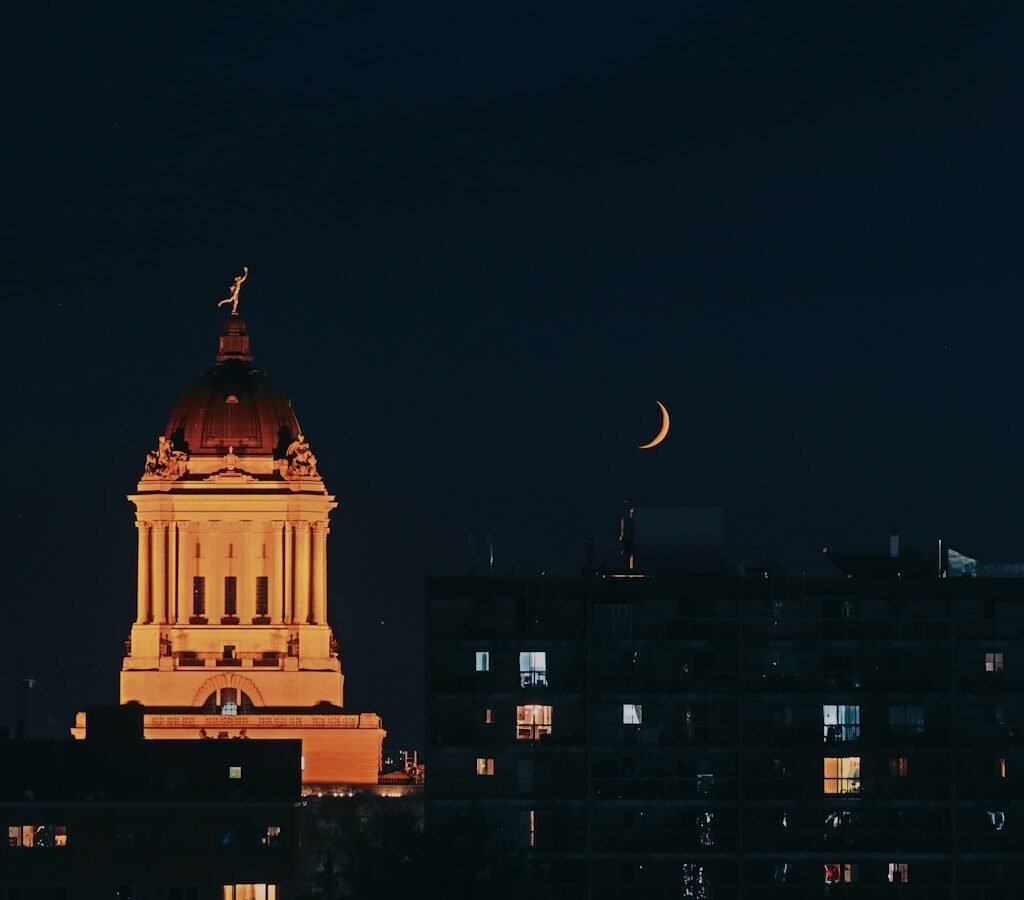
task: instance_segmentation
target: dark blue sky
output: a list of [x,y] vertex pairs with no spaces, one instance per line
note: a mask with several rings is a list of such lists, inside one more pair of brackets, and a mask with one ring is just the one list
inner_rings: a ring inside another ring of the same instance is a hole
[[[742,5],[715,2],[630,5],[369,5],[307,4],[258,15],[251,6],[123,17],[97,7],[21,14],[4,36],[3,373],[7,384],[4,481],[8,527],[0,699],[19,671],[37,675],[31,715],[35,732],[63,733],[75,708],[116,698],[116,673],[134,609],[134,527],[125,499],[177,396],[212,359],[223,312],[213,306],[243,263],[252,269],[241,301],[258,362],[289,395],[340,505],[331,537],[331,614],[341,645],[351,707],[379,710],[398,742],[418,742],[422,575],[482,570],[493,538],[497,570],[574,572],[587,532],[611,552],[621,500],[724,505],[731,541],[763,548],[795,569],[816,565],[821,544],[880,544],[895,524],[912,544],[945,540],[980,559],[1022,560],[1019,414],[1022,202],[1018,10],[1011,3],[949,10],[888,4]],[[673,411],[673,433],[656,453],[635,451],[658,427],[657,398]]]

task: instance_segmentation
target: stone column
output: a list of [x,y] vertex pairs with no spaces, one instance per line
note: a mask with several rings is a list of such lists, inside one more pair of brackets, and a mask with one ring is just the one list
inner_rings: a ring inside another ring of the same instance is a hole
[[326,555],[326,541],[328,530],[326,522],[312,522],[313,580],[313,595],[312,618],[315,623],[323,625],[327,624],[326,609],[326,590],[327,586]]
[[310,604],[310,523],[305,521],[294,522],[295,532],[295,621],[300,624],[306,624],[309,618]]
[[149,544],[150,526],[148,522],[137,521],[138,541],[137,623],[142,624],[146,623],[149,617],[150,583],[150,561]]
[[294,530],[293,523],[286,521],[283,524],[283,538],[284,560],[282,572],[283,582],[283,621],[287,623],[295,622],[294,607]]
[[167,528],[167,609],[164,621],[170,624],[176,623],[177,591],[177,525],[176,521],[169,521]]
[[166,622],[166,593],[167,581],[166,546],[167,522],[163,521],[153,522],[152,541],[152,605],[150,622]]
[[191,614],[191,581],[188,570],[189,560],[194,554],[194,548],[190,540],[189,521],[177,521],[178,544],[177,557],[176,600],[173,608],[177,611],[172,621],[181,621],[187,623]]
[[252,521],[244,520],[239,523],[238,539],[235,549],[235,559],[233,573],[237,583],[236,600],[237,608],[236,613],[241,623],[250,623],[255,613],[255,573],[258,565],[253,563],[256,551],[252,533]]
[[268,582],[268,613],[273,624],[280,624],[286,621],[284,613],[283,531],[284,521],[271,521],[271,551],[270,568]]

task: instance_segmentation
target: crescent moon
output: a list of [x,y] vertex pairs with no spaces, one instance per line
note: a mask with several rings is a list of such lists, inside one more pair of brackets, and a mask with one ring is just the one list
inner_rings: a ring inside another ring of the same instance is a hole
[[639,449],[649,449],[655,447],[664,441],[669,431],[670,423],[670,419],[669,414],[666,408],[660,401],[655,401],[662,412],[662,425],[657,435],[648,443],[640,446]]

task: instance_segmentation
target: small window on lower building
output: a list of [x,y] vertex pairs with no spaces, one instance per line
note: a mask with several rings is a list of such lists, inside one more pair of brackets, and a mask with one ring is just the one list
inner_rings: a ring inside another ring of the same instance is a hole
[[539,740],[541,736],[552,734],[552,706],[528,704],[517,706],[517,740],[528,740],[532,741]]
[[67,827],[63,825],[22,825],[22,826],[8,826],[8,846],[12,847],[33,848],[43,848],[66,847],[68,838],[67,833]]
[[483,724],[493,724],[493,708],[484,708],[480,710],[480,722]]
[[522,847],[532,848],[536,846],[536,814],[535,810],[525,810],[520,812],[520,842]]
[[889,759],[889,772],[890,776],[899,777],[904,777],[908,775],[908,757],[893,757]]
[[476,760],[476,774],[479,776],[493,776],[494,772],[494,759],[478,757]]
[[229,773],[229,779],[236,780],[240,780],[242,777],[242,766],[229,766],[228,775]]
[[906,863],[889,863],[888,868],[888,882],[893,883],[909,883],[909,865]]
[[860,793],[860,757],[825,757],[823,768],[824,772],[823,789],[825,794],[855,794]]
[[626,703],[622,707],[623,724],[638,725],[642,724],[642,704]]
[[998,771],[999,777],[1005,779],[1007,776],[1007,761],[1005,757],[998,759]]
[[825,884],[831,884],[850,883],[855,880],[855,870],[853,864],[830,864],[824,866],[824,880]]
[[999,831],[1004,830],[1006,822],[1006,815],[1004,811],[987,811],[986,814],[989,826],[992,830]]
[[280,842],[281,832],[280,826],[267,826],[266,833],[261,841],[266,846],[275,846]]
[[475,665],[476,671],[481,672],[489,671],[489,651],[476,651],[475,658]]
[[985,672],[997,672],[1003,670],[1003,664],[1004,656],[1002,652],[985,652]]

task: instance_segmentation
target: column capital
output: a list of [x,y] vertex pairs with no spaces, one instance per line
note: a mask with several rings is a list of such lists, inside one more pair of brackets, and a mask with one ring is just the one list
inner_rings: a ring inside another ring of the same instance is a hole
[[284,520],[272,520],[271,523],[274,529],[279,531],[282,530],[285,523]]
[[135,523],[136,528],[142,531],[150,529],[152,523],[148,521],[142,520],[137,519]]

